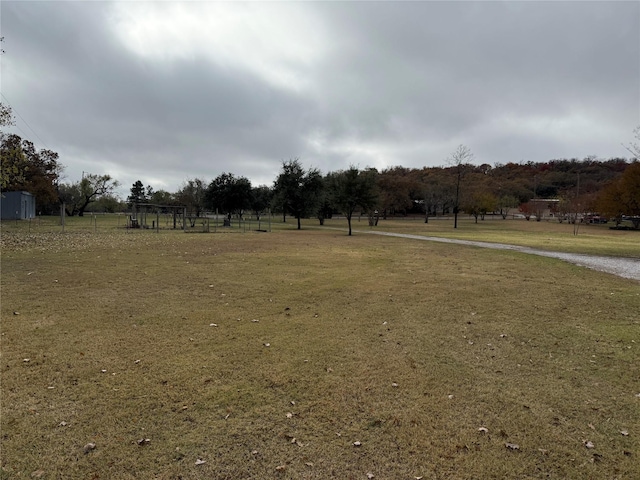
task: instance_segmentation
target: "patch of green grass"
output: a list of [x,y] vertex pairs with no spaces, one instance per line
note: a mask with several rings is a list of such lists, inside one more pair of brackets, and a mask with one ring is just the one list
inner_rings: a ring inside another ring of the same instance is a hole
[[[544,250],[586,254],[640,258],[640,231],[611,230],[607,224],[597,225],[584,224],[579,226],[577,235],[574,235],[574,225],[549,221],[541,222],[495,218],[476,222],[472,219],[462,218],[458,220],[458,229],[453,229],[453,219],[433,218],[426,225],[421,218],[410,217],[405,219],[395,218],[380,221],[377,227],[369,227],[365,217],[359,222],[355,219],[353,229],[366,231],[373,230],[447,238],[500,243],[523,246]],[[346,228],[346,219],[334,219],[326,222],[326,226]],[[307,220],[309,226],[315,225],[313,221]]]
[[[459,246],[314,229],[293,231],[293,225],[281,225],[284,230],[267,233],[189,235],[179,232],[46,233],[3,238],[1,329],[1,474],[6,478],[270,478],[390,478],[635,478],[640,476],[640,408],[638,283],[547,258]],[[83,446],[95,442],[96,449],[84,454]]]

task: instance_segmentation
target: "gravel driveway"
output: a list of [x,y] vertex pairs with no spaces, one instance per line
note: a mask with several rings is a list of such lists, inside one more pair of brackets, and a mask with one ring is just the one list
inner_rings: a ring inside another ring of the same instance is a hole
[[511,250],[531,254],[555,258],[595,270],[610,273],[622,277],[640,281],[640,260],[630,258],[618,257],[611,257],[548,251],[519,246],[496,243],[461,240],[407,234],[403,234],[377,231],[361,231],[358,233],[366,233],[407,238],[445,243],[450,243],[502,250]]

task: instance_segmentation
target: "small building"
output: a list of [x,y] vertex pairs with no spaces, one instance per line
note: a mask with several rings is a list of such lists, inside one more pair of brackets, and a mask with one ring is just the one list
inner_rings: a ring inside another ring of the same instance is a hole
[[3,192],[0,196],[0,215],[2,220],[22,220],[35,218],[36,206],[35,198],[31,193],[24,191],[15,191],[13,192]]

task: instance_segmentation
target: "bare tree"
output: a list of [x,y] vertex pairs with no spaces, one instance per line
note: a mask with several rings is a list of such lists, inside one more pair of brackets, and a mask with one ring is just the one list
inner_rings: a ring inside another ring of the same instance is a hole
[[455,198],[453,209],[454,213],[454,228],[457,228],[458,215],[460,208],[460,190],[462,178],[463,178],[466,171],[466,168],[473,158],[473,154],[469,148],[462,144],[460,144],[448,159],[449,165],[453,167],[456,179]]
[[[624,145],[623,143],[623,147],[631,153],[636,159],[640,159],[640,144],[638,143],[632,142],[628,145]],[[634,136],[639,142],[640,140],[640,125],[634,129]]]

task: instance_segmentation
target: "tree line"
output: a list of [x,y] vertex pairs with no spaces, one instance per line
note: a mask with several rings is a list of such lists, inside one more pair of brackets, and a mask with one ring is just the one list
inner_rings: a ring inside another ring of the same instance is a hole
[[372,224],[389,216],[423,215],[426,223],[432,216],[453,215],[456,228],[458,213],[464,213],[483,220],[486,214],[500,214],[504,220],[509,214],[521,212],[528,218],[541,219],[540,209],[550,207],[557,219],[572,221],[596,213],[609,216],[618,223],[628,217],[636,228],[640,227],[640,162],[617,158],[604,161],[593,158],[551,161],[542,163],[511,163],[497,166],[471,164],[472,154],[468,148],[462,145],[449,157],[449,166],[416,168],[392,167],[379,171],[372,168],[361,169],[354,167],[325,174],[314,168],[305,169],[298,158],[283,162],[281,170],[272,186],[253,187],[247,178],[224,173],[209,182],[198,178],[187,180],[175,194],[155,190],[139,181],[132,186],[127,205],[143,202],[166,205],[184,205],[191,215],[199,216],[206,212],[216,212],[229,216],[251,212],[258,217],[267,210],[295,218],[300,229],[300,219],[314,217],[322,224],[335,213],[344,214],[351,228],[351,217],[357,212],[366,215]]
[[[251,212],[258,216],[269,210],[296,218],[299,229],[301,218],[317,217],[321,224],[335,213],[345,214],[350,228],[352,215],[357,212],[367,215],[372,223],[389,216],[404,215],[423,215],[426,223],[432,216],[453,215],[455,228],[459,212],[481,219],[488,214],[500,214],[505,219],[510,213],[519,212],[540,220],[539,209],[545,199],[554,199],[553,210],[559,220],[597,212],[620,222],[627,217],[640,229],[640,145],[631,142],[627,147],[634,159],[616,158],[603,160],[592,157],[581,159],[556,159],[545,162],[526,162],[499,164],[474,164],[472,151],[462,144],[447,158],[445,166],[416,168],[396,166],[380,170],[354,167],[324,174],[315,168],[304,168],[299,159],[284,160],[281,170],[271,186],[262,185],[254,187],[247,178],[224,172],[210,181],[200,178],[187,179],[175,193],[155,189],[139,180],[132,185],[129,196],[124,202],[113,193],[120,184],[108,175],[87,173],[77,182],[61,182],[63,169],[57,153],[47,149],[37,150],[31,142],[16,135],[2,132],[0,149],[2,164],[0,187],[2,191],[26,190],[34,195],[40,214],[55,214],[63,204],[68,215],[83,215],[86,210],[110,212],[123,211],[141,203],[166,206],[184,206],[190,215],[198,217],[207,212],[216,212],[230,216]],[[13,121],[10,107],[0,104],[1,126],[11,125]],[[640,126],[634,133],[640,142]]]

